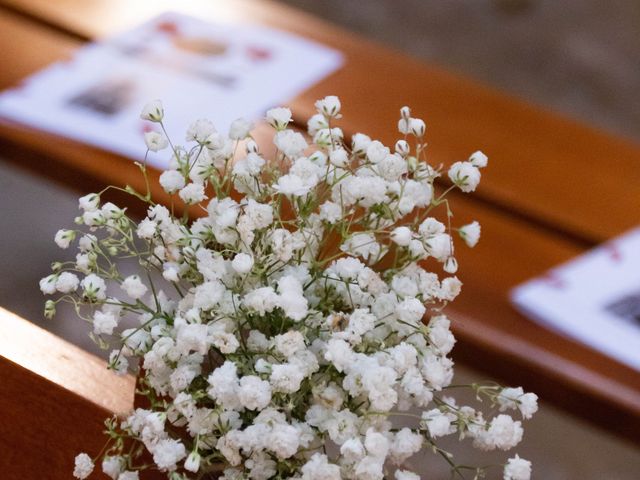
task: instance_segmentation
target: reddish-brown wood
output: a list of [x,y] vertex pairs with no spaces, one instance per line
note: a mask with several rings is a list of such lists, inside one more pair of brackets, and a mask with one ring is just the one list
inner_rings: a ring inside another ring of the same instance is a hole
[[106,440],[102,433],[105,419],[114,413],[127,411],[132,407],[134,380],[131,376],[118,377],[107,370],[104,362],[0,307],[0,408],[3,413],[3,420],[0,424],[0,455],[3,479],[14,480],[45,478],[55,480],[70,479],[76,453],[85,451],[94,456],[100,451]]
[[[345,69],[292,103],[298,115],[308,114],[314,97],[334,92],[343,95],[348,132],[360,130],[382,136],[395,121],[397,106],[409,102],[433,124],[430,140],[434,161],[452,160],[478,146],[495,155],[479,192],[490,202],[480,203],[462,195],[454,195],[455,222],[477,219],[483,224],[483,238],[475,251],[459,250],[464,293],[451,309],[459,345],[453,356],[511,382],[523,382],[527,388],[535,388],[541,396],[629,438],[640,440],[640,374],[604,356],[536,325],[514,311],[507,298],[508,289],[583,251],[584,244],[610,236],[637,221],[627,213],[640,204],[634,190],[640,161],[638,150],[629,144],[556,117],[430,67],[426,67],[303,14],[266,2],[255,2],[250,12],[243,1],[232,4],[185,2],[185,8],[198,8],[204,18],[216,14],[224,19],[263,22],[296,31],[335,45],[340,41],[349,59]],[[3,4],[53,23],[60,32],[4,11],[0,19],[0,39],[21,38],[20,42],[5,41],[4,55],[9,59],[20,58],[16,67],[0,70],[0,87],[16,83],[23,75],[64,56],[80,42],[78,36],[94,37],[137,22],[161,7],[157,2],[120,2],[61,0],[57,2],[0,0]],[[0,125],[0,145],[5,156],[86,191],[110,183],[142,186],[136,167],[128,160],[70,141],[7,123]],[[605,152],[615,152],[615,168],[600,172],[596,163]],[[610,207],[621,194],[630,209],[619,213]],[[578,169],[580,159],[582,168],[567,186],[563,178]],[[29,56],[34,44],[40,49],[37,57]],[[167,198],[157,188],[153,193],[166,202]],[[592,182],[599,174],[605,175],[600,183]]]
[[575,236],[585,243],[602,241],[635,225],[640,221],[640,150],[638,146],[537,108],[433,66],[422,63],[294,9],[275,2],[242,0],[231,2],[213,2],[205,0],[186,0],[179,3],[120,0],[57,0],[1,0],[0,4],[40,19],[80,37],[93,38],[110,34],[139,22],[167,8],[187,12],[206,19],[266,24],[294,32],[340,49],[345,53],[346,61],[344,68],[291,102],[300,120],[312,113],[314,100],[327,94],[339,94],[344,101],[345,120],[342,124],[348,133],[363,130],[387,142],[396,140],[389,127],[396,123],[400,106],[407,104],[413,106],[415,114],[426,118],[433,163],[463,159],[476,149],[483,149],[492,159],[492,172],[487,177],[479,196],[519,215],[524,215],[540,224]]

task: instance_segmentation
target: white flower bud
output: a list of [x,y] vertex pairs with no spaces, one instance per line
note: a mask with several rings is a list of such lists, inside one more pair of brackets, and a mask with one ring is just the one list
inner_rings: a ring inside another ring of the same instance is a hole
[[449,177],[454,184],[463,192],[471,192],[475,190],[479,183],[481,178],[480,170],[469,162],[455,162],[450,168],[448,172]]
[[98,209],[100,201],[100,196],[95,193],[91,193],[79,198],[79,208],[85,211],[94,211]]
[[172,194],[183,188],[185,185],[185,179],[183,175],[179,171],[175,170],[167,170],[160,175],[159,181],[164,190],[168,193]]
[[184,187],[179,191],[179,195],[182,200],[188,205],[190,205],[202,202],[202,201],[208,197],[205,194],[204,187],[202,184],[194,183],[190,183]]
[[425,122],[421,119],[411,118],[409,121],[409,131],[417,137],[421,137],[424,135],[426,128]]
[[94,274],[88,274],[81,282],[81,287],[83,288],[83,292],[84,296],[91,300],[104,300],[106,297],[106,284],[104,280],[98,276]]
[[166,138],[160,133],[154,131],[144,132],[144,140],[148,150],[156,152],[165,148],[168,146],[168,142]]
[[117,456],[106,456],[103,460],[102,465],[102,469],[104,473],[114,480],[118,479],[120,474],[125,466],[125,462],[124,458]]
[[61,272],[56,281],[56,288],[59,292],[64,293],[69,293],[73,292],[78,288],[79,280],[76,275],[70,272]]
[[215,127],[211,121],[206,119],[199,119],[190,124],[185,137],[186,141],[195,141],[200,144],[204,145],[210,143],[210,137],[216,133]]
[[336,96],[327,96],[323,99],[319,100],[315,102],[315,106],[318,112],[329,118],[340,118],[339,111],[340,113],[341,105],[339,98]]
[[408,120],[410,118],[411,112],[410,108],[407,106],[403,106],[400,110],[400,114],[402,119],[406,119]]
[[101,212],[104,217],[108,219],[118,219],[124,217],[124,210],[114,204],[110,202],[106,202],[101,208]]
[[329,159],[332,165],[343,168],[348,166],[349,160],[348,154],[345,149],[341,148],[336,148],[338,149],[332,150],[329,154]]
[[531,462],[521,458],[516,454],[515,457],[509,459],[507,463],[504,468],[504,480],[530,480],[531,476]]
[[400,246],[405,246],[405,247],[409,245],[412,239],[412,232],[407,226],[401,226],[394,229],[391,233],[391,240],[395,243]]
[[184,466],[185,470],[195,473],[197,473],[200,467],[201,457],[197,451],[193,451],[195,452],[191,452],[185,461]]
[[370,137],[361,133],[357,133],[352,136],[352,149],[353,153],[357,155],[361,155],[365,154],[368,148],[372,141]]
[[249,136],[250,133],[254,126],[251,122],[248,121],[243,118],[238,118],[231,123],[229,131],[229,137],[233,140],[242,140]]
[[161,122],[163,118],[164,112],[163,106],[160,100],[154,100],[154,101],[147,103],[142,110],[140,116],[144,120],[148,120],[154,122]]
[[279,130],[274,137],[274,143],[278,149],[284,153],[288,158],[296,158],[301,155],[308,145],[303,135],[298,132],[291,130]]
[[471,223],[463,226],[459,228],[458,232],[460,236],[469,247],[474,247],[478,243],[481,233],[481,226],[476,220]]
[[488,163],[488,157],[481,151],[475,151],[469,158],[469,162],[474,166],[480,168],[486,167]]
[[403,158],[407,156],[408,155],[410,151],[410,147],[408,143],[404,140],[400,140],[396,142],[395,147],[395,152],[402,156]]
[[252,267],[253,267],[254,261],[252,256],[245,253],[238,253],[234,258],[231,265],[235,272],[241,274],[245,274],[251,271]]
[[249,139],[246,143],[246,150],[247,154],[253,153],[257,154],[259,149],[257,144],[253,139]]
[[145,295],[147,291],[147,287],[145,286],[137,275],[131,275],[122,282],[121,287],[127,294],[130,297],[137,300]]
[[277,130],[284,130],[289,123],[291,122],[292,118],[292,113],[290,109],[285,107],[280,107],[271,109],[266,112],[266,120],[271,126]]
[[324,115],[319,113],[314,115],[308,120],[307,125],[307,131],[310,136],[314,136],[320,130],[328,128],[329,126],[326,119]]
[[72,230],[61,229],[56,233],[55,238],[55,242],[61,249],[65,249],[69,247],[70,243],[74,240],[76,236],[76,232]]
[[50,319],[51,319],[55,316],[56,310],[56,303],[52,300],[47,300],[45,303],[44,314],[45,318]]
[[401,134],[406,135],[410,134],[410,130],[409,123],[410,119],[401,118],[398,122],[398,130]]
[[457,261],[454,256],[449,256],[446,260],[443,267],[444,271],[448,273],[452,274],[456,273],[458,269],[458,265]]
[[77,479],[82,480],[86,479],[93,472],[94,466],[92,459],[85,453],[81,453],[75,457],[75,462],[73,474]]
[[42,293],[46,295],[50,295],[56,293],[56,284],[57,276],[53,274],[43,278],[39,282],[39,287]]

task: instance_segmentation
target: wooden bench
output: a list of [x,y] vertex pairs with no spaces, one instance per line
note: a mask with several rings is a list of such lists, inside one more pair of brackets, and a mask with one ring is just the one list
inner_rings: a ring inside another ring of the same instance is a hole
[[135,381],[132,376],[118,377],[105,369],[105,362],[0,307],[0,405],[4,418],[0,425],[1,478],[8,480],[43,478],[54,480],[71,478],[75,454],[84,451],[98,453],[104,444],[104,420],[112,414],[126,412],[132,408]]
[[[345,107],[344,131],[349,135],[361,130],[388,142],[401,105],[409,104],[427,122],[431,157],[434,163],[460,160],[479,147],[490,155],[490,165],[476,196],[453,195],[457,222],[477,219],[483,224],[483,237],[478,247],[471,251],[459,248],[463,294],[449,310],[459,342],[453,358],[539,393],[541,397],[629,439],[640,441],[640,373],[580,344],[546,330],[516,312],[508,301],[508,291],[514,286],[635,225],[640,219],[640,148],[417,61],[290,8],[268,1],[238,1],[232,2],[184,1],[171,7],[206,18],[258,23],[285,29],[341,49],[347,57],[344,68],[289,103],[299,123],[312,112],[313,100],[328,94],[340,95]],[[0,0],[0,38],[3,42],[3,55],[11,65],[0,72],[0,87],[7,87],[52,61],[63,59],[84,42],[133,25],[163,10],[166,3],[137,0]],[[137,183],[137,170],[130,161],[85,145],[5,122],[0,125],[0,145],[5,157],[84,191],[106,184]]]

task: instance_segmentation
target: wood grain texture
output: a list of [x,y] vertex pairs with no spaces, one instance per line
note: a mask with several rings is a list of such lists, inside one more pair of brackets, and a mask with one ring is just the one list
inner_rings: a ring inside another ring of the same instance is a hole
[[103,431],[105,419],[114,413],[127,412],[133,405],[134,379],[130,376],[118,377],[107,370],[104,362],[4,309],[0,308],[0,408],[5,418],[0,424],[0,462],[3,480],[18,480],[44,478],[55,480],[72,478],[74,456],[83,450],[92,455],[98,454],[105,442]]
[[[395,123],[397,106],[407,102],[437,113],[426,117],[433,126],[429,134],[434,161],[455,159],[482,132],[505,154],[522,150],[524,157],[494,157],[479,191],[487,201],[477,203],[474,196],[453,195],[457,225],[476,218],[483,224],[483,238],[475,250],[458,249],[464,291],[451,310],[459,343],[453,357],[504,379],[536,390],[544,398],[628,438],[640,441],[640,374],[588,348],[545,329],[518,314],[507,301],[510,288],[583,251],[586,244],[617,232],[636,221],[627,211],[603,215],[604,206],[617,200],[616,191],[630,196],[635,172],[631,159],[640,165],[635,147],[548,114],[438,70],[424,66],[338,30],[304,14],[264,2],[255,2],[250,13],[242,0],[230,8],[221,3],[186,2],[182,8],[193,8],[206,18],[218,13],[222,19],[263,22],[303,33],[328,43],[341,41],[349,60],[346,68],[292,103],[298,115],[308,114],[314,97],[330,93],[343,95],[349,132],[360,130],[382,135]],[[163,8],[163,2],[128,3],[92,1],[62,0],[57,2],[0,0],[56,25],[60,32],[5,11],[0,20],[7,38],[20,38],[21,42],[7,42],[3,51],[7,59],[22,58],[15,75],[12,68],[0,70],[0,86],[15,84],[25,74],[64,56],[82,41],[76,37],[100,35],[131,24]],[[82,190],[94,190],[106,184],[129,184],[141,189],[141,177],[132,162],[88,146],[6,122],[0,125],[0,149],[18,163]],[[568,185],[579,190],[583,204],[570,204],[560,189],[579,155],[586,155],[584,166],[594,176],[599,169],[590,151],[616,150],[619,164],[607,171],[611,184],[582,184],[574,179]],[[402,70],[409,84],[420,77],[415,86],[394,93],[398,80],[391,68]],[[503,130],[512,124],[528,132],[508,134]],[[39,55],[30,59],[30,45],[39,45]],[[271,134],[261,125],[258,135],[264,140]],[[157,188],[153,192],[161,202],[169,199]],[[570,226],[562,224],[571,212],[575,218]],[[627,204],[632,208],[638,199],[631,195]],[[546,145],[540,157],[535,150],[539,145]],[[566,138],[571,138],[575,148],[566,145]],[[504,196],[507,183],[513,192]],[[596,188],[588,196],[585,187]],[[374,105],[383,96],[382,106]],[[65,35],[65,28],[76,36]],[[351,71],[353,63],[361,66]]]
[[264,0],[237,0],[233,2],[214,2],[199,0],[145,2],[141,0],[57,0],[0,0],[0,4],[34,17],[79,36],[89,38],[104,36],[133,25],[169,8],[193,14],[204,19],[265,24],[297,33],[342,50],[347,58],[345,67],[291,102],[298,120],[305,118],[312,112],[314,100],[328,94],[338,94],[344,102],[345,120],[342,124],[349,134],[362,129],[388,143],[396,140],[390,129],[397,121],[399,107],[406,104],[427,121],[432,161],[436,163],[462,159],[477,149],[482,149],[491,156],[492,173],[484,180],[481,197],[519,215],[524,215],[541,226],[565,232],[586,244],[600,242],[637,224],[640,220],[640,148],[630,142],[609,136],[596,130],[538,108],[430,65],[425,64],[284,5]]

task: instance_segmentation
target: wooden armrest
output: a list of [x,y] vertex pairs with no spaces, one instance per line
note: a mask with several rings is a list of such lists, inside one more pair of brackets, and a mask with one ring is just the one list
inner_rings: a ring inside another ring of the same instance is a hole
[[103,421],[113,413],[124,413],[132,408],[135,380],[130,375],[119,377],[107,370],[105,362],[8,311],[0,307],[0,407],[4,417],[0,427],[0,447],[3,479],[29,479],[33,478],[70,479],[75,455],[83,451],[98,454],[105,442]]

